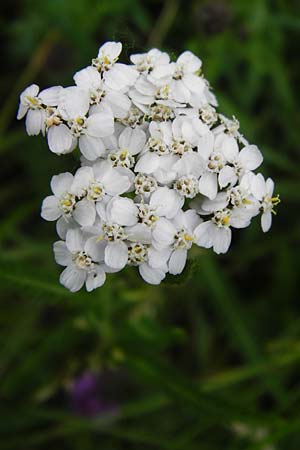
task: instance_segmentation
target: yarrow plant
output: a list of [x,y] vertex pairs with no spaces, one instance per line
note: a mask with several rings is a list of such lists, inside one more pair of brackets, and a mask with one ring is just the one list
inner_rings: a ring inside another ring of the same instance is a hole
[[266,232],[270,229],[275,206],[279,203],[279,197],[273,195],[274,183],[269,177],[266,181],[262,174],[253,172],[262,164],[263,157],[256,145],[250,145],[239,131],[239,121],[234,117],[230,119],[217,112],[217,101],[201,71],[203,62],[190,51],[183,52],[175,62],[171,62],[168,54],[154,48],[147,53],[130,55],[130,64],[118,63],[123,44],[109,41],[100,47],[97,57],[92,60],[91,64],[74,75],[75,86],[66,87],[56,86],[40,91],[37,85],[30,85],[21,95],[17,119],[26,118],[26,130],[29,135],[44,134],[50,150],[59,155],[70,153],[78,147],[81,153],[81,167],[73,174],[68,172],[54,175],[51,181],[52,194],[43,200],[41,215],[46,220],[55,221],[60,240],[54,243],[54,254],[57,263],[65,267],[59,281],[73,293],[84,286],[90,291],[103,285],[107,273],[118,272],[128,265],[137,266],[141,277],[150,284],[159,284],[168,273],[178,276],[185,267],[188,252],[194,244],[200,247],[211,248],[218,254],[227,252],[231,242],[232,228],[243,228],[250,225],[252,219],[260,213],[262,230]]

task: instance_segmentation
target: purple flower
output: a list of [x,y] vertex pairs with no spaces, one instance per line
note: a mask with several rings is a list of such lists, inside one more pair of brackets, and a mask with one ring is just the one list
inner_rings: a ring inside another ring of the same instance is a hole
[[112,399],[107,398],[106,392],[107,390],[107,374],[105,373],[97,375],[90,372],[86,372],[74,380],[71,390],[71,407],[74,412],[82,416],[93,417],[105,414],[117,413],[118,409],[118,404]]

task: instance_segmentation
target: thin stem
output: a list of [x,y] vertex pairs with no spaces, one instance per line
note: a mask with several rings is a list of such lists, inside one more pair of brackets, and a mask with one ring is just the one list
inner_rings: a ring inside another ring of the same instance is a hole
[[59,33],[55,30],[50,30],[46,35],[44,39],[33,54],[33,55],[28,64],[16,82],[5,102],[3,107],[0,112],[0,133],[4,133],[16,111],[17,98],[20,92],[25,86],[31,82],[43,66],[53,46],[58,39]]
[[169,31],[172,26],[178,10],[180,2],[179,0],[166,0],[164,4],[161,12],[156,23],[155,24],[150,35],[147,43],[148,47],[161,47],[164,40]]

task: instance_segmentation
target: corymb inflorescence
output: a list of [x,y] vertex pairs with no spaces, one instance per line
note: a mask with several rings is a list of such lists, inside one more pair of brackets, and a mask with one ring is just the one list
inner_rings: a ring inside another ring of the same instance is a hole
[[168,273],[178,276],[185,267],[188,252],[194,244],[200,247],[211,248],[218,254],[227,252],[231,242],[232,228],[243,228],[250,225],[252,218],[260,214],[262,230],[266,232],[270,229],[274,210],[280,199],[273,193],[274,182],[255,172],[264,159],[256,145],[249,144],[239,130],[239,122],[235,117],[228,118],[217,112],[217,100],[202,73],[202,61],[190,51],[183,52],[174,63],[167,54],[155,48],[146,53],[130,55],[130,64],[119,63],[122,43],[108,42],[100,47],[97,57],[92,60],[91,64],[74,75],[75,86],[66,87],[56,86],[40,91],[38,85],[31,85],[21,94],[18,119],[25,117],[27,134],[34,135],[41,133],[46,137],[50,151],[60,155],[70,153],[78,147],[81,153],[81,167],[73,174],[68,172],[54,175],[51,181],[52,194],[43,200],[41,215],[45,220],[57,221],[57,230],[60,240],[53,245],[56,262],[65,267],[60,278],[61,283],[74,293],[84,286],[90,291],[103,285],[107,273],[118,272],[128,265],[137,267],[142,278],[148,283],[159,284]]

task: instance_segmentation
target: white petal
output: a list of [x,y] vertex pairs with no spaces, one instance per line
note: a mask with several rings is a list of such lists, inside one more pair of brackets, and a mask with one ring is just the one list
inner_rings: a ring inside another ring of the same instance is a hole
[[36,110],[29,110],[26,117],[26,130],[28,135],[38,135],[43,128],[43,124],[44,116],[43,111],[39,109],[34,109]]
[[216,199],[211,200],[207,199],[204,199],[201,206],[203,210],[211,213],[220,210],[224,209],[228,204],[227,193],[225,192],[219,192],[215,198]]
[[201,156],[206,160],[207,160],[213,151],[215,138],[213,133],[212,132],[208,132],[201,137],[198,142],[198,151]]
[[116,59],[120,54],[122,50],[122,43],[120,42],[108,41],[99,48],[98,54],[98,58],[102,58],[106,56],[108,57],[110,61],[112,61]]
[[191,209],[185,211],[184,214],[186,225],[187,230],[191,231],[193,232],[197,225],[198,226],[201,222],[202,224],[202,220],[195,210]]
[[186,87],[191,91],[192,91],[192,95],[194,92],[199,95],[203,93],[206,86],[203,78],[195,75],[193,74],[185,74],[182,80]]
[[89,66],[75,73],[74,77],[73,78],[77,86],[81,88],[86,89],[96,88],[101,86],[101,76],[100,74],[95,67]]
[[93,161],[102,156],[105,154],[105,147],[101,139],[102,138],[98,138],[86,135],[82,135],[79,139],[79,147],[81,152],[89,161]]
[[147,152],[143,155],[142,155],[135,166],[134,171],[137,172],[141,172],[146,174],[150,174],[156,171],[159,167],[160,161],[160,157],[157,155],[151,152]]
[[201,177],[199,181],[199,192],[204,195],[208,197],[209,199],[213,199],[216,197],[218,189],[218,181],[217,174],[209,172],[205,172]]
[[263,160],[263,157],[259,149],[254,145],[250,145],[246,147],[245,147],[240,151],[239,155],[239,159],[242,166],[244,168],[248,170],[254,170],[260,166]]
[[94,173],[92,167],[86,166],[84,166],[79,168],[75,174],[71,188],[72,193],[73,193],[80,197],[84,195],[85,195],[86,191],[93,180],[94,178]]
[[97,236],[93,236],[88,239],[87,240],[84,246],[84,249],[87,254],[91,257],[94,262],[97,262],[104,261],[104,251],[106,246],[106,242],[104,241],[99,241],[98,237]]
[[148,96],[153,97],[155,94],[157,90],[157,87],[153,85],[153,83],[149,81],[147,77],[145,76],[140,76],[134,86],[137,91],[141,94],[145,96]]
[[116,223],[123,226],[131,226],[137,224],[138,209],[132,200],[128,198],[118,197],[114,197],[109,203],[107,207],[107,215],[109,219],[112,223]]
[[115,269],[121,269],[125,267],[127,263],[128,259],[128,249],[125,243],[123,242],[115,242],[111,243],[108,243],[108,244],[105,249],[105,264]]
[[214,241],[215,231],[216,226],[210,221],[206,221],[197,226],[194,232],[195,241],[197,245],[203,247],[208,248],[212,247]]
[[134,84],[139,74],[136,70],[124,64],[117,63],[108,71],[103,74],[106,85],[110,88],[114,90],[121,90]]
[[178,249],[174,251],[173,252],[169,261],[169,272],[170,274],[175,275],[180,274],[183,270],[185,266],[187,257],[187,250],[185,249]]
[[225,188],[224,187],[229,185],[233,186],[236,182],[238,178],[233,168],[229,166],[224,166],[221,170],[218,177],[219,184],[221,188]]
[[43,201],[41,209],[41,217],[46,220],[49,221],[54,221],[58,219],[62,214],[62,212],[59,206],[59,200],[54,196],[47,196]]
[[[197,145],[199,137],[203,137],[205,135],[210,132],[210,130],[208,126],[204,123],[197,117],[195,117],[192,115],[190,121],[191,119],[191,123],[193,130],[193,145]],[[185,127],[188,123],[189,125],[189,121],[185,121],[183,125],[183,131],[184,133]]]
[[75,207],[75,209],[73,213],[73,218],[82,226],[90,226],[94,224],[96,216],[96,211],[95,206],[93,202],[85,199],[78,201]]
[[106,160],[99,160],[101,161],[97,161],[93,166],[93,170],[95,175],[95,178],[99,180],[103,180],[105,178],[110,177],[113,169],[112,168],[110,163]]
[[239,185],[244,189],[249,192],[253,192],[251,190],[252,183],[256,176],[253,172],[245,172],[245,173],[241,178],[239,182]]
[[39,90],[39,86],[35,84],[33,84],[29,86],[21,93],[20,97],[20,101],[23,103],[26,99],[28,97],[33,97],[33,98],[38,96]]
[[17,115],[17,119],[20,120],[24,117],[28,110],[28,106],[21,103],[20,102],[18,109]]
[[152,234],[150,228],[146,226],[147,225],[140,223],[136,223],[138,224],[125,228],[125,231],[127,235],[127,239],[130,241],[135,242],[139,242],[145,244],[151,244],[152,238]]
[[102,286],[105,282],[106,278],[106,274],[102,266],[96,268],[93,272],[91,272],[87,275],[86,284],[86,288],[88,292],[90,292],[95,289]]
[[268,232],[271,227],[272,223],[272,215],[271,211],[266,211],[262,214],[261,219],[261,225],[263,232]]
[[158,181],[157,182],[163,185],[167,185],[175,181],[176,177],[176,171],[169,171],[165,169],[157,169],[153,174],[154,178]]
[[145,144],[146,138],[145,132],[142,130],[138,128],[133,129],[129,127],[122,132],[119,138],[119,145],[121,149],[125,149],[129,151],[131,155],[135,155],[139,153],[143,148]]
[[86,279],[86,273],[84,270],[80,270],[75,267],[76,266],[71,265],[67,267],[66,267],[60,276],[60,283],[72,292],[76,292],[81,289]]
[[76,229],[71,229],[67,232],[66,239],[66,245],[70,252],[75,253],[83,250],[84,244],[83,237],[82,233],[79,228],[74,228]]
[[126,176],[120,175],[120,173],[115,169],[111,169],[110,176],[103,179],[103,183],[105,188],[106,193],[112,196],[119,195],[127,191],[131,185],[131,183],[130,179]]
[[53,194],[57,197],[60,197],[66,193],[69,192],[73,181],[73,176],[70,172],[66,172],[58,175],[53,176],[50,183]]
[[197,71],[201,68],[202,62],[201,60],[190,51],[184,51],[178,58],[176,62],[176,63],[180,65],[184,65],[184,69],[189,72],[193,73]]
[[23,118],[28,110],[28,104],[27,106],[28,101],[28,97],[32,97],[33,98],[37,97],[39,90],[39,86],[35,84],[32,84],[23,91],[20,96],[20,102],[17,115],[17,119],[19,120]]
[[66,243],[63,241],[58,241],[54,243],[53,248],[56,263],[63,266],[67,266],[71,264],[72,260],[72,256],[70,252],[67,248]]
[[146,263],[139,265],[139,272],[141,276],[147,283],[151,284],[156,285],[160,284],[163,279],[165,278],[166,274],[163,270],[159,269],[155,269],[151,267]]
[[151,246],[148,250],[148,263],[152,268],[164,270],[162,271],[167,272],[168,270],[167,262],[168,262],[171,252],[172,251],[168,248],[162,249],[163,250],[158,250]]
[[173,80],[171,87],[172,98],[176,101],[182,103],[189,103],[191,95],[190,91],[185,85],[182,80]]
[[157,215],[166,217],[170,219],[174,217],[182,206],[183,206],[184,200],[179,194],[172,189],[165,187],[159,187],[152,195],[150,201],[150,206],[154,208]]
[[59,237],[64,240],[66,239],[66,235],[69,230],[75,228],[77,228],[78,224],[70,217],[61,216],[57,222],[56,225],[56,230]]
[[274,187],[274,181],[270,178],[269,177],[266,181],[266,190],[270,197],[271,196],[272,198],[274,190],[275,185]]
[[229,163],[233,161],[238,157],[239,151],[238,145],[236,139],[232,136],[227,135],[223,133],[217,136],[215,142],[215,146],[216,150],[220,150],[223,154]]
[[[130,98],[135,105],[141,109],[143,108],[139,105],[151,105],[154,101],[154,96],[148,96],[141,93],[134,88],[129,91]],[[144,108],[146,107],[144,106],[143,106]]]
[[180,210],[177,215],[176,215],[172,221],[172,222],[177,229],[186,229],[187,232],[192,233],[196,226],[197,226],[203,221],[194,209],[187,209],[189,210],[185,211]]
[[60,92],[59,105],[59,111],[63,118],[67,120],[72,119],[79,117],[84,117],[87,113],[89,109],[90,104],[90,100],[88,90],[82,89],[76,86],[70,86],[72,87],[65,88]]
[[153,238],[160,248],[168,247],[174,241],[174,237],[176,233],[176,229],[172,223],[168,220],[164,218],[160,218],[157,222],[153,231]]
[[253,208],[253,209],[244,208],[240,207],[242,208],[234,208],[231,210],[230,221],[230,225],[235,228],[244,228],[250,225],[251,218],[252,218],[255,214],[259,212]]
[[110,107],[113,113],[114,117],[119,118],[124,118],[127,114],[129,110],[131,105],[131,101],[130,100],[126,95],[119,92],[110,91],[106,93],[105,97],[105,101]]
[[178,176],[180,177],[186,175],[193,175],[197,177],[197,178],[203,173],[204,167],[204,161],[200,154],[195,152],[187,152],[179,159],[177,163],[176,162],[172,168],[172,169],[177,172]]
[[213,247],[214,252],[218,254],[225,253],[228,251],[231,241],[231,230],[228,228],[217,228],[216,226],[214,238]]
[[53,152],[57,154],[62,154],[68,152],[72,148],[73,140],[72,135],[68,127],[64,124],[61,124],[57,126],[51,126],[48,131],[47,136],[48,143],[49,149]]
[[172,62],[171,64],[164,64],[156,66],[151,73],[149,77],[151,80],[151,81],[155,83],[155,81],[160,80],[166,77],[168,78],[172,73],[174,71],[174,67],[172,66]]
[[257,174],[256,176],[252,177],[251,188],[253,195],[259,200],[260,200],[267,194],[266,183],[264,178],[262,174]]
[[106,222],[107,220],[106,207],[111,198],[111,197],[107,195],[100,201],[96,202],[95,206],[98,215],[101,220]]
[[99,137],[97,138],[108,136],[113,134],[114,130],[114,119],[111,110],[107,109],[101,113],[97,113],[89,116],[86,122],[87,126],[86,134],[93,137]]
[[50,106],[57,106],[59,101],[59,97],[61,92],[63,88],[60,86],[53,86],[40,92],[39,97],[45,105]]

